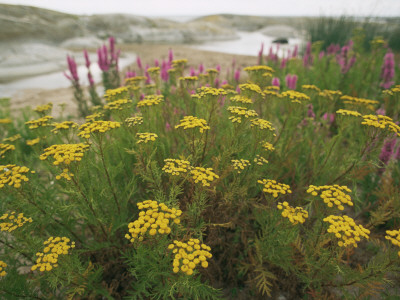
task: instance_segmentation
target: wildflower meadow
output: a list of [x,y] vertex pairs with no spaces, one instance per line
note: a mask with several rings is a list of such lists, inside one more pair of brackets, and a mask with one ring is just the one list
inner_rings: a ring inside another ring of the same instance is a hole
[[[100,94],[89,70],[89,87],[81,85],[74,57],[68,56],[69,71],[65,74],[71,82],[78,111],[76,115],[52,117],[52,103],[22,110],[17,116],[10,109],[10,99],[0,99],[0,245],[0,298],[8,299],[276,299],[377,299],[400,294],[400,82],[399,59],[379,36],[372,40],[368,51],[362,50],[363,38],[356,36],[342,45],[311,43],[278,57],[275,45],[265,54],[262,49],[252,65],[242,69],[237,66],[225,71],[219,66],[191,65],[189,57],[175,58],[172,49],[165,59],[146,66],[140,60],[124,75],[118,68],[119,52],[113,38],[97,52],[105,94]],[[85,50],[87,69],[92,64]]]

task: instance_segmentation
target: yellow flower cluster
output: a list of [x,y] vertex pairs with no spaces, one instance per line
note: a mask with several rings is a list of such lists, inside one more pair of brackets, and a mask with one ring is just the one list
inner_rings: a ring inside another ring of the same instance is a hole
[[282,212],[282,216],[288,218],[290,222],[294,225],[298,224],[299,223],[303,223],[306,221],[304,220],[308,218],[308,212],[301,207],[295,207],[295,208],[291,206],[286,201],[282,203],[278,202],[277,208],[280,210],[284,210]]
[[196,76],[186,76],[184,77],[180,77],[179,80],[181,82],[185,82],[192,83],[198,80],[198,77]]
[[233,164],[234,169],[238,171],[236,172],[240,174],[242,170],[243,170],[247,167],[250,166],[250,162],[247,160],[241,159],[239,160],[231,160],[231,161]]
[[[400,230],[387,230],[386,233],[385,239],[386,239],[391,241],[393,245],[400,247]],[[398,253],[398,256],[400,256],[400,250]]]
[[261,142],[261,144],[264,149],[264,150],[269,151],[274,151],[275,149],[273,145],[268,142],[264,141],[265,142]]
[[129,126],[128,127],[136,126],[137,125],[141,125],[143,122],[143,117],[135,116],[137,117],[130,117],[125,119],[125,123]]
[[190,170],[190,173],[195,183],[201,182],[204,187],[209,186],[210,186],[210,182],[214,181],[214,180],[219,178],[219,176],[213,172],[213,169],[211,168],[195,167]]
[[258,165],[263,165],[268,163],[268,160],[261,156],[257,154],[255,158],[254,157],[254,162]]
[[176,59],[178,60],[173,60],[172,63],[172,65],[174,68],[179,67],[183,67],[187,64],[188,60],[186,59]]
[[120,99],[118,100],[114,100],[116,101],[108,102],[105,106],[104,104],[104,109],[109,110],[122,110],[128,106],[131,102],[132,104],[132,100],[126,99]]
[[281,94],[282,97],[286,97],[290,99],[293,102],[300,103],[303,101],[309,101],[310,99],[310,97],[303,93],[292,90],[287,91],[283,92]]
[[59,175],[55,176],[57,180],[64,178],[70,180],[73,175],[72,173],[69,173],[69,165],[73,162],[77,162],[81,161],[84,153],[90,146],[82,143],[78,144],[63,144],[53,145],[45,149],[43,154],[40,155],[40,160],[44,160],[51,156],[52,156],[54,160],[53,165],[59,165],[64,166],[63,172]]
[[219,73],[219,72],[218,70],[214,68],[209,68],[211,69],[206,69],[206,73],[209,75],[215,75]]
[[343,216],[337,216],[331,215],[323,219],[324,222],[330,223],[330,225],[326,232],[330,233],[334,233],[337,239],[342,239],[338,243],[339,246],[342,247],[352,246],[357,247],[357,242],[361,241],[361,236],[367,239],[369,238],[370,230],[366,229],[361,225],[356,225],[353,219],[345,215]]
[[12,142],[16,141],[21,138],[23,137],[19,134],[17,134],[10,137],[6,138],[5,139],[4,137],[3,142]]
[[220,96],[227,95],[227,93],[224,89],[220,89],[209,87],[203,86],[198,89],[197,88],[197,93],[192,95],[191,97],[200,99],[209,96],[216,96],[216,97]]
[[341,109],[339,109],[339,110],[335,112],[338,114],[350,116],[361,117],[362,115],[362,114],[356,111]]
[[275,131],[275,129],[272,125],[272,123],[266,120],[259,118],[254,119],[250,120],[251,124],[251,127],[257,127],[262,130],[265,129],[267,129],[271,131]]
[[148,143],[150,141],[155,141],[158,136],[158,135],[154,133],[150,133],[146,132],[147,133],[137,133],[136,135],[138,139],[137,144],[144,143]]
[[26,125],[29,125],[29,129],[36,129],[36,128],[49,126],[52,125],[48,122],[54,118],[50,116],[45,116],[36,120],[33,120],[25,122]]
[[400,136],[400,126],[393,122],[393,121],[390,117],[381,115],[364,115],[363,117],[362,115],[363,121],[361,124],[374,127],[383,129],[396,133],[397,136]]
[[282,183],[279,183],[274,180],[266,179],[261,179],[263,180],[258,180],[257,182],[264,185],[263,192],[265,192],[273,195],[274,198],[278,197],[278,194],[289,194],[293,192],[290,190],[290,186]]
[[129,98],[129,91],[128,87],[125,87],[124,86],[114,89],[110,89],[106,90],[104,96],[107,102],[108,102],[119,99],[124,99]]
[[80,137],[88,139],[90,138],[91,133],[105,133],[105,132],[115,128],[119,128],[121,124],[119,123],[121,122],[107,121],[91,121],[93,122],[89,122],[82,124],[79,128],[80,132],[78,134]]
[[325,89],[319,93],[319,96],[331,98],[334,96],[341,96],[342,94],[342,92],[338,90],[329,90]]
[[207,258],[211,258],[212,256],[210,247],[206,245],[201,243],[198,239],[191,239],[187,243],[175,240],[172,245],[171,243],[168,247],[174,253],[173,268],[173,272],[177,273],[180,271],[188,275],[192,275],[194,270],[199,263],[203,268],[207,268],[208,266]]
[[166,159],[164,160],[165,164],[164,167],[162,169],[164,172],[169,173],[173,175],[179,175],[182,173],[187,173],[191,168],[190,164],[188,161],[176,159]]
[[198,127],[200,132],[201,133],[202,133],[206,130],[209,130],[210,128],[207,124],[206,120],[197,118],[198,117],[190,116],[185,116],[184,119],[180,120],[180,124],[176,125],[175,128],[176,129],[183,127],[183,129],[190,129]]
[[163,95],[147,95],[149,96],[145,96],[145,98],[137,103],[137,107],[141,107],[157,105],[162,102],[163,102]]
[[0,157],[2,157],[3,158],[5,153],[8,151],[15,150],[15,146],[10,144],[6,144],[0,143]]
[[0,124],[7,124],[12,123],[12,120],[8,118],[2,118],[4,119],[0,119]]
[[47,112],[48,111],[52,109],[53,105],[51,102],[49,103],[44,105],[40,105],[35,108],[34,111],[38,112],[39,113]]
[[[24,175],[29,172],[30,169],[24,166],[17,166],[14,164],[10,164],[6,165],[0,165],[0,188],[3,188],[6,184],[10,186],[15,186],[13,187],[17,188],[21,187],[21,183],[22,181],[26,182],[30,180]],[[35,171],[31,171],[31,173],[35,173]]]
[[338,208],[340,210],[344,210],[344,206],[341,204],[346,204],[353,207],[353,202],[351,201],[351,197],[344,192],[352,193],[348,187],[344,186],[334,185],[330,185],[318,186],[310,185],[306,192],[314,196],[320,196],[320,197],[328,207],[333,207],[334,203]]
[[263,93],[261,89],[257,84],[249,83],[239,84],[240,91],[243,92],[250,91],[260,95],[263,95]]
[[147,71],[149,74],[154,75],[158,75],[160,72],[160,67],[150,67],[152,68],[148,68]]
[[127,78],[125,80],[125,84],[130,85],[135,85],[141,82],[146,80],[147,78],[144,76],[137,76],[133,77]]
[[0,226],[0,231],[4,231],[11,232],[18,228],[23,226],[24,224],[28,222],[32,223],[32,218],[28,218],[24,217],[23,213],[18,213],[20,214],[16,215],[15,211],[14,211],[9,214],[7,213],[3,214],[0,218],[1,221]]
[[394,87],[390,89],[385,90],[384,89],[382,93],[386,95],[391,95],[391,96],[397,93],[400,93],[400,85],[398,85],[394,86]]
[[98,112],[96,113],[95,113],[91,115],[86,116],[85,118],[87,122],[91,122],[97,120],[95,119],[100,119],[104,117],[104,114],[99,112]]
[[302,89],[307,90],[313,90],[317,92],[321,92],[321,91],[317,86],[313,85],[302,85]]
[[380,104],[379,103],[379,101],[366,99],[362,98],[359,98],[346,95],[344,95],[339,98],[344,101],[343,102],[343,103],[348,104],[359,104],[366,105],[368,108],[373,109],[374,109],[374,105]]
[[53,129],[50,131],[56,134],[61,130],[66,130],[79,127],[78,126],[78,124],[72,121],[63,121],[65,122],[57,123],[53,123],[54,129]]
[[233,102],[239,102],[245,104],[251,104],[253,103],[252,99],[249,98],[245,96],[240,95],[236,95],[232,97],[229,99]]
[[230,106],[226,109],[234,116],[230,116],[229,118],[232,122],[233,123],[238,122],[236,123],[241,123],[242,121],[242,117],[248,118],[251,117],[257,117],[258,115],[256,111],[254,110],[248,110],[248,109],[244,107],[234,106]]
[[249,73],[256,72],[263,72],[261,73],[270,72],[274,72],[274,69],[268,66],[264,65],[258,65],[254,66],[249,66],[244,68],[244,72],[245,71]]
[[168,234],[172,231],[169,225],[172,222],[176,224],[180,223],[179,217],[183,212],[174,208],[170,209],[163,203],[159,203],[153,200],[147,200],[142,202],[136,203],[140,211],[138,219],[128,224],[129,233],[124,236],[133,243],[137,237],[139,241],[143,241],[143,236],[149,229],[149,235],[154,236],[157,232],[161,234]]
[[7,266],[8,265],[4,262],[0,260],[0,277],[3,277],[7,274],[5,270],[4,270]]
[[31,140],[27,140],[26,143],[28,146],[32,146],[39,143],[40,139],[39,136],[38,138]]
[[34,271],[37,269],[42,272],[46,271],[50,271],[54,268],[58,266],[59,255],[68,255],[70,249],[75,247],[75,242],[71,242],[69,238],[65,237],[51,237],[43,243],[45,247],[42,252],[35,253],[37,257],[36,264],[32,266],[31,270]]

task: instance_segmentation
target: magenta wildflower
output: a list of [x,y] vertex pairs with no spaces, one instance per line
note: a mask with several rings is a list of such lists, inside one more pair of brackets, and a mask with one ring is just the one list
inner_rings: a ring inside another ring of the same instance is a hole
[[281,69],[284,69],[285,68],[287,64],[288,58],[282,58],[280,66]]
[[327,51],[327,55],[334,55],[339,51],[340,51],[341,48],[340,45],[334,44],[330,44],[332,45],[328,46]]
[[172,49],[169,49],[168,59],[170,63],[174,60],[174,57]]
[[288,88],[288,89],[295,90],[296,88],[298,76],[297,75],[293,75],[289,74],[285,77],[286,84]]
[[261,46],[261,48],[258,53],[258,65],[261,65],[263,62],[263,55],[264,47],[264,43],[262,43]]
[[312,104],[308,104],[307,117],[311,118],[315,118],[315,114],[313,110],[313,106]]
[[161,66],[161,70],[160,74],[161,78],[164,82],[167,82],[169,78],[169,76],[168,72],[169,66],[167,62],[163,60]]
[[335,115],[332,113],[325,113],[322,118],[330,124],[332,124],[333,123],[335,119]]
[[194,68],[192,66],[190,69],[190,76],[196,76],[196,72]]
[[389,49],[384,58],[384,62],[382,66],[381,79],[382,77],[383,81],[381,84],[381,88],[382,87],[385,89],[389,89],[394,83],[393,79],[395,75],[395,65],[394,56],[393,52]]
[[381,152],[379,156],[379,160],[384,164],[382,165],[387,165],[390,159],[393,154],[395,145],[396,145],[396,139],[392,138],[393,139],[386,140],[381,150]]
[[295,45],[292,56],[292,58],[297,58],[298,54],[298,45]]
[[168,121],[167,123],[166,121],[165,128],[167,132],[170,131],[171,131],[171,126]]
[[218,78],[216,78],[214,82],[214,87],[219,88],[220,83],[220,79]]
[[380,109],[376,110],[376,114],[379,115],[384,115],[382,116],[386,115],[386,112],[384,108],[378,108]]
[[325,51],[321,51],[319,54],[319,57],[318,57],[320,61],[325,55]]
[[240,78],[240,69],[237,69],[234,74],[234,78],[236,82],[239,82]]
[[139,56],[137,56],[136,61],[137,64],[139,69],[142,70],[143,68],[142,62]]
[[349,60],[349,53],[353,44],[353,42],[351,41],[349,41],[348,45],[346,45],[341,48],[341,52],[337,57],[337,61],[341,67],[341,72],[342,74],[346,74],[354,64],[356,60],[356,58],[355,53]]
[[271,85],[272,84],[274,86],[280,87],[280,82],[279,78],[275,77],[273,78],[272,79]]
[[72,78],[73,81],[78,82],[79,82],[79,78],[77,70],[77,66],[74,58],[67,55],[67,60],[68,66],[71,76],[66,76],[70,78],[68,79]]
[[85,63],[87,68],[89,68],[91,64],[87,50],[85,48],[84,53]]
[[136,76],[136,72],[134,71],[127,71],[125,74],[125,78],[131,78]]
[[303,65],[306,67],[310,67],[313,63],[313,59],[311,50],[311,46],[312,46],[311,42],[308,42],[307,44],[305,53],[303,57]]
[[155,59],[154,62],[155,67],[159,67],[159,60],[157,59]]
[[199,74],[202,74],[204,72],[204,68],[205,69],[203,64],[200,64],[198,70],[199,70]]

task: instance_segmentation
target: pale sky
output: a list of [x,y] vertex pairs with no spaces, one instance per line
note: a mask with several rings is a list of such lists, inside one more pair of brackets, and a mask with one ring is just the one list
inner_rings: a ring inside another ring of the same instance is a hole
[[343,15],[362,16],[389,16],[400,17],[400,0],[106,0],[0,0],[0,3],[7,4],[17,4],[35,6],[75,14],[87,14],[85,15],[108,13],[125,13],[137,15],[152,16],[193,16],[223,13],[250,15],[273,16],[339,16]]

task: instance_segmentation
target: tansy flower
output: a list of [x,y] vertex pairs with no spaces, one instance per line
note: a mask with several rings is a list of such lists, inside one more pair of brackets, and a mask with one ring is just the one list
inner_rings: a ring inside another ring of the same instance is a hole
[[10,144],[6,144],[0,143],[0,157],[3,158],[4,158],[4,154],[8,151],[10,151],[15,150],[15,146]]
[[290,222],[294,225],[295,225],[299,223],[303,223],[306,221],[304,220],[308,218],[308,212],[301,207],[291,207],[286,201],[282,203],[278,202],[277,208],[280,210],[284,210],[282,212],[282,216],[288,218]]
[[18,228],[22,227],[25,223],[29,222],[31,223],[32,222],[32,218],[28,218],[24,217],[23,213],[19,213],[17,216],[14,210],[13,212],[4,214],[0,217],[0,231],[12,232]]
[[128,87],[123,86],[115,89],[110,89],[106,90],[104,96],[107,102],[109,102],[120,99],[125,99],[129,98],[129,91]]
[[29,125],[28,129],[35,129],[41,127],[51,126],[52,125],[48,122],[54,118],[50,116],[45,116],[36,120],[33,120],[25,122],[26,125]]
[[[249,126],[257,128],[261,130],[268,129],[266,130],[273,131],[274,133],[275,129],[272,125],[272,123],[266,120],[259,118],[255,118],[257,119],[250,119],[251,125]],[[275,137],[275,134],[274,135]]]
[[130,117],[125,119],[125,122],[128,126],[129,127],[140,125],[143,123],[143,117],[142,117],[136,116],[138,117]]
[[265,142],[261,142],[262,148],[267,151],[274,151],[275,149],[273,145],[268,142],[264,141]]
[[172,175],[179,175],[182,173],[187,173],[190,169],[191,167],[189,162],[184,160],[174,159],[166,159],[164,161],[165,163],[164,167],[162,169],[164,172],[169,173]]
[[256,163],[258,165],[263,165],[268,163],[268,160],[263,157],[259,155],[256,155],[255,159],[254,157],[254,163]]
[[339,109],[339,110],[335,112],[338,114],[350,116],[361,117],[362,115],[362,114],[356,111],[341,109]]
[[0,260],[0,277],[2,277],[6,276],[7,272],[6,274],[5,268],[7,267],[7,264],[4,262]]
[[207,124],[206,120],[202,119],[192,116],[185,116],[184,119],[180,120],[180,122],[179,124],[175,126],[175,129],[181,128],[186,129],[199,128],[200,133],[202,133],[206,130],[209,130],[210,128]]
[[236,95],[232,97],[231,96],[230,101],[235,102],[239,102],[245,104],[252,104],[253,102],[253,100],[245,96],[241,95]]
[[304,101],[309,101],[310,99],[310,97],[303,93],[292,90],[287,91],[283,92],[281,94],[282,97],[290,98],[291,102],[301,103]]
[[23,137],[19,134],[15,134],[17,135],[14,135],[10,137],[5,138],[4,137],[3,142],[14,142]]
[[257,117],[258,115],[256,111],[252,110],[248,110],[248,109],[244,107],[234,106],[230,106],[226,109],[233,115],[228,118],[232,121],[232,123],[238,122],[236,123],[241,123],[242,121],[242,117],[247,118],[245,119],[252,117]]
[[106,121],[94,121],[82,124],[79,128],[80,132],[77,135],[83,138],[89,139],[92,133],[104,133],[110,130],[115,128],[119,128],[121,123],[120,122]]
[[51,110],[53,106],[53,105],[50,101],[50,103],[44,105],[40,105],[35,108],[34,111],[38,112],[39,113],[43,113]]
[[318,92],[318,93],[322,91],[316,86],[314,85],[302,85],[302,89],[305,90],[312,90]]
[[323,219],[324,222],[331,223],[327,231],[329,233],[333,233],[339,239],[338,246],[343,247],[352,246],[357,247],[357,242],[361,241],[361,236],[367,239],[369,238],[370,230],[366,229],[361,225],[356,225],[353,219],[345,215],[343,216],[337,216],[331,215]]
[[214,173],[212,168],[195,167],[190,170],[190,173],[195,183],[201,182],[204,187],[210,186],[210,183],[216,179],[220,178],[219,177],[218,175]]
[[198,89],[197,88],[197,93],[192,95],[191,97],[193,98],[202,99],[210,99],[208,100],[215,99],[213,100],[220,98],[218,97],[227,95],[227,91],[226,91],[223,89],[203,86]]
[[351,201],[351,197],[344,192],[352,193],[351,191],[347,186],[332,185],[318,186],[310,185],[306,192],[314,196],[319,196],[324,202],[329,207],[333,207],[333,204],[337,206],[339,210],[344,210],[344,206],[341,204],[346,204],[353,207],[353,202]]
[[[13,164],[9,164],[7,165],[0,165],[0,189],[4,187],[6,185],[10,186],[14,186],[14,188],[20,188],[22,182],[26,182],[30,180],[26,176],[26,175],[30,170],[30,169],[24,166],[18,166]],[[31,173],[35,173],[35,171],[31,171]]]
[[246,95],[251,95],[256,96],[254,95],[259,95],[263,96],[263,93],[261,89],[257,84],[249,83],[245,83],[239,85],[240,92],[245,94]]
[[63,121],[65,122],[58,123],[54,123],[51,125],[55,128],[50,131],[56,134],[61,130],[66,130],[76,128],[78,127],[78,124],[72,121]]
[[364,115],[362,116],[363,120],[364,121],[360,123],[367,126],[370,126],[386,130],[392,133],[396,133],[397,136],[400,136],[400,126],[393,122],[393,121],[390,117],[386,116],[378,115]]
[[58,267],[58,261],[60,257],[64,255],[68,255],[70,249],[75,248],[75,242],[71,242],[69,238],[65,237],[51,237],[43,243],[44,247],[43,252],[36,253],[37,259],[36,264],[32,266],[31,270],[34,271],[39,268],[39,272],[50,271],[54,268]]
[[208,266],[207,258],[211,258],[212,256],[210,247],[206,245],[201,243],[198,239],[194,239],[190,238],[189,241],[185,242],[174,240],[174,242],[168,246],[168,249],[171,250],[174,255],[173,266],[173,272],[176,273],[180,272],[184,273],[188,275],[192,275],[194,270],[199,263],[203,268],[207,268]]
[[240,174],[242,170],[243,170],[247,167],[250,166],[250,162],[247,160],[242,159],[238,160],[231,160],[232,163],[235,170],[237,170],[237,174],[238,173]]
[[28,146],[32,146],[39,143],[40,139],[39,136],[38,138],[31,140],[27,140],[26,143]]
[[289,194],[293,192],[290,190],[290,186],[282,183],[279,183],[274,180],[266,179],[261,179],[263,180],[258,180],[257,182],[264,185],[263,192],[267,193],[272,194],[274,198],[278,198],[278,194]]
[[[400,247],[400,230],[387,230],[386,233],[385,239],[386,239],[391,241],[393,245]],[[398,256],[400,256],[400,250],[398,253]]]
[[122,110],[128,107],[132,102],[132,100],[126,99],[120,99],[118,100],[114,100],[116,101],[108,102],[105,106],[104,104],[104,109],[109,110]]
[[164,98],[163,95],[147,95],[149,96],[145,96],[145,98],[137,103],[137,107],[139,108],[140,107],[152,106],[162,103]]
[[137,203],[138,208],[140,211],[138,219],[128,224],[129,233],[124,236],[133,243],[137,239],[142,242],[144,234],[148,231],[151,236],[152,236],[158,233],[161,234],[168,234],[171,232],[170,223],[172,222],[176,224],[180,223],[179,217],[183,212],[174,208],[170,209],[163,203],[159,203],[153,200],[148,200],[141,202]]
[[95,113],[91,115],[89,115],[85,117],[87,123],[88,122],[95,121],[96,119],[100,119],[104,117],[104,114],[99,112],[98,112],[96,113]]
[[137,144],[143,143],[147,143],[151,141],[155,141],[157,137],[158,139],[158,135],[154,133],[150,133],[146,132],[147,133],[137,133],[136,136],[138,139]]

